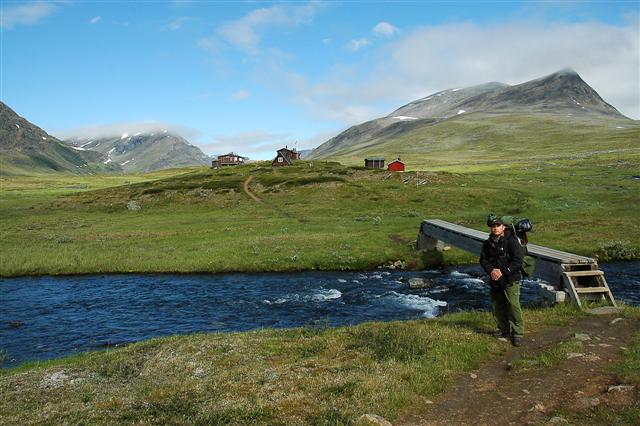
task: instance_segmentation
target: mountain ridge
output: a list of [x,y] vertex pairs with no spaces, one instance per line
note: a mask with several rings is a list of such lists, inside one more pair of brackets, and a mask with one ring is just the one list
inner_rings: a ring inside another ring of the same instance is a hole
[[44,173],[62,173],[83,174],[100,172],[115,173],[145,172],[174,167],[201,166],[209,164],[209,157],[185,139],[168,131],[152,132],[140,132],[130,136],[126,134],[112,137],[92,138],[76,138],[61,140],[49,134],[41,128],[22,117],[4,103],[0,101],[0,175],[26,175]]
[[157,131],[137,132],[131,135],[127,133],[119,135],[96,137],[79,137],[67,139],[63,142],[78,150],[99,152],[102,164],[113,164],[125,173],[138,172],[144,172],[166,168],[192,166],[209,164],[210,158],[198,148],[182,137],[166,130]]
[[386,116],[352,126],[315,148],[306,158],[313,159],[331,158],[358,147],[362,153],[370,152],[375,155],[376,146],[383,144],[391,138],[396,138],[420,128],[424,128],[455,119],[465,120],[467,116],[478,113],[496,115],[514,114],[519,115],[552,115],[570,120],[579,121],[585,118],[597,120],[630,120],[601,98],[574,70],[567,68],[543,77],[514,85],[492,82],[464,88],[456,88],[443,90],[401,106]]

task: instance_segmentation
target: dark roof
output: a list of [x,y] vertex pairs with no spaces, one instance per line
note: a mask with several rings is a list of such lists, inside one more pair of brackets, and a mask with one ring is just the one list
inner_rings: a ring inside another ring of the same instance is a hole
[[282,148],[276,151],[279,152],[277,153],[284,151],[292,152],[297,153],[297,151],[287,148]]
[[220,155],[218,155],[218,157],[229,156],[234,156],[243,158],[247,158],[249,157],[245,157],[233,152],[231,152],[226,154]]
[[379,160],[384,161],[384,158],[382,157],[369,157],[365,158],[365,161],[369,161],[369,160],[373,161],[375,160],[379,161],[381,161]]

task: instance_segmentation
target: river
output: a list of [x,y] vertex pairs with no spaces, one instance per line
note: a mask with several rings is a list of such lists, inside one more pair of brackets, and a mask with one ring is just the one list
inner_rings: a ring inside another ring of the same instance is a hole
[[[489,308],[489,296],[481,269],[476,265],[425,271],[313,272],[289,273],[162,275],[148,274],[5,278],[0,280],[0,358],[5,366],[12,366],[27,361],[55,358],[80,352],[121,345],[154,337],[197,332],[227,332],[269,327],[278,328],[319,324],[330,326],[350,325],[370,321],[385,321],[433,317],[442,313],[463,310],[485,310]],[[616,300],[640,306],[640,262],[600,264]],[[522,289],[522,301],[525,306],[540,304],[535,281],[525,279]],[[434,285],[429,289],[410,290],[407,281],[413,277],[429,278]]]

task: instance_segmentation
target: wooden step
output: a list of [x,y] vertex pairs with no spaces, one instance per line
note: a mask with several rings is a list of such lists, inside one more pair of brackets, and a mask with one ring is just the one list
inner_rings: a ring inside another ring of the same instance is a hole
[[580,294],[585,293],[609,293],[610,289],[606,287],[577,287],[576,286],[575,291]]
[[580,271],[565,271],[564,273],[568,276],[572,277],[589,276],[603,276],[604,272],[600,270],[582,270]]

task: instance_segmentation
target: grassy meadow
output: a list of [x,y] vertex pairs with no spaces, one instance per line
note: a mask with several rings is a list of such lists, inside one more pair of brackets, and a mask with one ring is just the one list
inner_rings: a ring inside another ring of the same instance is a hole
[[[102,175],[88,176],[49,175],[0,179],[0,227],[1,231],[0,276],[126,272],[204,272],[328,270],[374,268],[389,261],[404,260],[411,268],[422,268],[425,260],[413,249],[421,220],[429,218],[442,219],[483,230],[487,213],[492,212],[530,218],[536,226],[531,242],[602,259],[636,259],[640,257],[640,226],[637,220],[637,209],[640,205],[640,180],[631,177],[640,175],[640,149],[631,144],[627,152],[592,152],[565,158],[508,161],[435,171],[422,168],[416,178],[416,172],[393,174],[323,161],[300,161],[293,167],[273,168],[265,162],[215,170],[204,168],[176,169],[141,175],[115,176]],[[445,263],[475,263],[475,257],[454,248],[444,254]],[[250,190],[263,201],[258,203],[243,192],[243,183],[251,176]],[[135,201],[141,209],[127,210],[128,202]]]
[[[363,413],[375,413],[391,420],[416,410],[423,410],[428,401],[443,393],[460,374],[474,370],[484,362],[505,354],[507,344],[490,337],[493,322],[488,313],[467,312],[448,315],[437,319],[365,324],[351,327],[329,328],[317,325],[285,330],[262,330],[240,333],[211,333],[155,339],[105,351],[82,354],[69,358],[28,364],[9,370],[0,370],[0,412],[6,424],[47,423],[113,424],[118,423],[161,424],[354,424]],[[583,313],[567,305],[538,310],[530,308],[524,312],[529,332],[540,332],[551,326],[566,326]],[[620,367],[620,378],[636,383],[637,350],[633,349]],[[625,308],[624,317],[639,317],[639,308]]]
[[[491,145],[485,140],[477,153],[431,149],[414,156],[401,154],[409,169],[404,175],[363,169],[355,162],[300,161],[291,167],[273,169],[267,161],[226,169],[190,168],[135,175],[52,175],[0,177],[0,276],[7,277],[24,275],[141,272],[237,272],[366,269],[403,259],[410,268],[421,268],[432,259],[424,258],[413,248],[421,220],[433,217],[484,230],[488,212],[532,218],[535,228],[531,242],[606,260],[640,259],[640,227],[637,214],[640,198],[640,151],[637,127],[601,146],[598,138],[573,141],[573,149],[545,151],[541,143],[506,152],[504,135]],[[121,348],[0,370],[0,423],[17,424],[30,423],[269,424],[353,424],[361,414],[373,412],[392,420],[414,411],[444,391],[461,374],[505,353],[505,346],[488,335],[494,324],[488,312],[466,312],[429,320],[366,324],[332,329],[318,324],[298,329],[188,335],[148,340]],[[569,306],[525,310],[528,332],[541,332],[551,326],[565,324],[584,314]],[[637,384],[638,346],[636,342],[620,369],[620,375]],[[476,263],[472,255],[453,248],[443,253],[445,263]],[[563,353],[544,353],[540,361],[552,365]],[[243,184],[250,178],[250,191],[262,200],[257,202],[244,193]],[[638,308],[626,308],[624,315],[638,316]],[[131,201],[141,208],[130,211]]]

